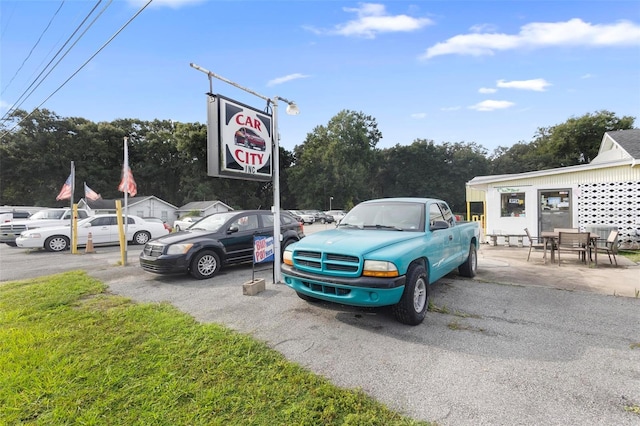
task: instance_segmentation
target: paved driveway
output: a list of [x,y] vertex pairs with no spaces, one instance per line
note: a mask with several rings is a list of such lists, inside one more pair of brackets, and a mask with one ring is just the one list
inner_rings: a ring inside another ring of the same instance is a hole
[[[628,410],[640,405],[640,298],[615,296],[608,290],[599,291],[585,284],[579,289],[561,290],[547,281],[563,267],[521,262],[522,249],[491,250],[483,247],[480,253],[480,272],[476,280],[464,279],[452,274],[431,287],[431,301],[434,307],[422,325],[411,327],[397,323],[387,309],[358,309],[323,303],[311,304],[304,302],[283,284],[272,284],[272,268],[261,267],[254,275],[267,279],[267,290],[255,296],[242,296],[242,283],[252,279],[251,267],[229,267],[213,280],[195,281],[186,276],[162,277],[142,272],[130,250],[128,267],[114,266],[118,259],[117,248],[99,249],[98,253],[76,256],[89,262],[85,267],[94,276],[108,283],[111,291],[142,302],[169,302],[203,322],[216,322],[256,337],[294,361],[344,387],[361,389],[391,407],[418,419],[433,421],[441,425],[538,425],[543,424],[640,425],[640,416]],[[11,252],[12,257],[26,256],[44,263],[48,258],[56,265],[75,256],[54,253],[18,254]],[[635,267],[616,268],[602,267],[612,282],[630,271],[631,280],[638,276]],[[3,247],[0,251],[3,281],[9,268]],[[546,275],[546,286],[530,278]],[[522,282],[511,282],[522,271]]]

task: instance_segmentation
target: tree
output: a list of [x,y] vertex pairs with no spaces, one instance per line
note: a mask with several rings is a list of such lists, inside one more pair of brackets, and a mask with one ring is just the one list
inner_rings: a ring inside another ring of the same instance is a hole
[[333,117],[326,126],[318,126],[308,135],[303,144],[294,148],[295,163],[289,172],[289,187],[294,191],[299,208],[328,208],[329,197],[334,196],[332,204],[344,208],[366,199],[373,198],[377,195],[374,187],[371,183],[376,172],[375,164],[378,152],[375,148],[382,136],[378,129],[375,119],[361,112],[343,110]]
[[570,118],[564,123],[547,128],[539,128],[535,140],[540,154],[545,155],[549,161],[544,168],[552,168],[570,166],[589,162],[597,156],[604,133],[617,130],[627,130],[633,128],[634,118],[627,116],[618,119],[614,113],[602,110],[593,114],[588,113],[578,118]]

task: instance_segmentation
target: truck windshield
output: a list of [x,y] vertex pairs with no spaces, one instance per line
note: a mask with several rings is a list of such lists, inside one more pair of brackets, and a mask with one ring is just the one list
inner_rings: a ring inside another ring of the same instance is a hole
[[376,229],[424,232],[424,226],[425,220],[424,207],[423,203],[399,202],[377,203],[362,203],[352,209],[342,220],[339,225],[340,228]]

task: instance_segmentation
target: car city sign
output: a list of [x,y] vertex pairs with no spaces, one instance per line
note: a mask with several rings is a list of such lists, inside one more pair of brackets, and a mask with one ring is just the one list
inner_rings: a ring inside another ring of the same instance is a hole
[[272,116],[248,106],[219,95],[208,94],[208,176],[269,181],[272,177]]

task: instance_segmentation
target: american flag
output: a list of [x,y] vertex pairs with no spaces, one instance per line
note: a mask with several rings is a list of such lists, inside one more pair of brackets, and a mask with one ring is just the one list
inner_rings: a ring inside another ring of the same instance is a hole
[[56,198],[57,201],[68,199],[71,199],[72,187],[72,175],[71,173],[63,185],[59,193]]
[[122,192],[127,192],[130,196],[134,197],[137,193],[137,186],[132,174],[130,167],[126,164],[123,168],[122,178],[121,182],[118,187],[118,190]]
[[94,201],[100,199],[101,199],[101,195],[92,190],[85,182],[84,184],[85,196],[86,198]]

